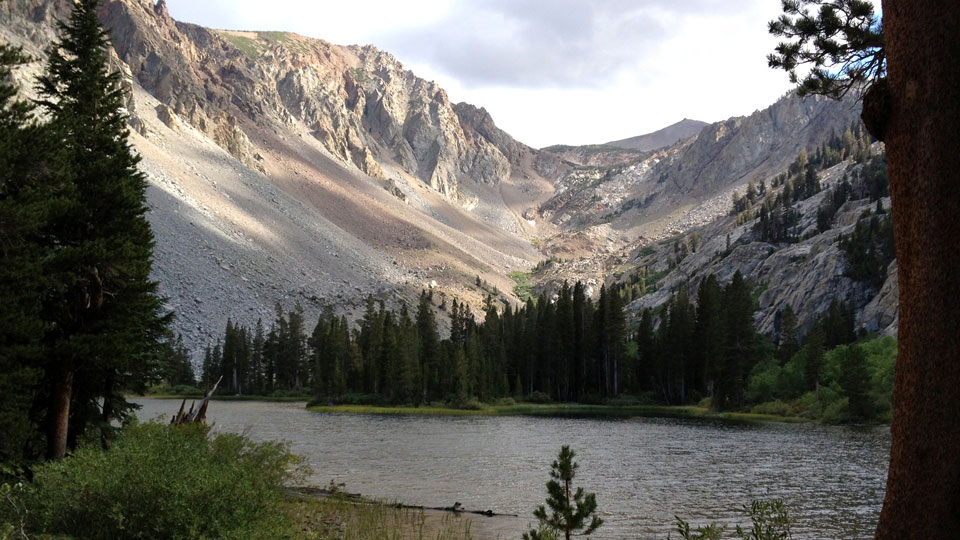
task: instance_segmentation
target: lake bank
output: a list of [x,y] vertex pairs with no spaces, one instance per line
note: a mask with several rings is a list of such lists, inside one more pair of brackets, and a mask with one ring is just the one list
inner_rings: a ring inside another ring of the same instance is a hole
[[[285,403],[308,402],[311,398],[310,396],[279,396],[247,395],[214,395],[209,398],[213,401],[253,401],[268,402]],[[202,394],[190,394],[186,395],[170,394],[147,394],[143,395],[131,395],[125,396],[129,399],[151,399],[174,400],[201,400],[205,396]]]
[[318,413],[339,413],[385,415],[475,416],[519,416],[573,418],[664,418],[712,420],[734,422],[771,422],[794,423],[811,422],[804,418],[740,412],[715,412],[706,407],[693,406],[639,405],[600,405],[567,403],[545,404],[522,403],[510,405],[484,405],[479,408],[467,409],[438,406],[420,406],[324,405],[307,406],[307,410]]

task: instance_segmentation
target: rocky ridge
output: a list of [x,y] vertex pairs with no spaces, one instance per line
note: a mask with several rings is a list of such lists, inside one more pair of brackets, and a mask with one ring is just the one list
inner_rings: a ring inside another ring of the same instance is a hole
[[789,93],[772,106],[746,117],[737,117],[703,127],[695,136],[658,151],[649,157],[629,164],[585,172],[581,169],[570,171],[560,178],[556,195],[539,207],[540,215],[565,228],[580,228],[605,223],[623,232],[628,240],[658,235],[671,220],[663,221],[680,208],[692,209],[751,180],[766,178],[782,171],[801,149],[817,147],[833,134],[841,132],[859,117],[859,107],[853,103],[833,101],[818,97],[799,98],[795,93]]
[[630,150],[643,151],[652,151],[672,145],[697,134],[709,123],[685,118],[676,123],[651,133],[619,140],[607,142],[602,145]]
[[[687,230],[683,235],[670,238],[665,242],[651,242],[635,248],[622,268],[623,276],[619,279],[626,281],[631,273],[645,267],[649,275],[662,275],[655,291],[632,302],[629,307],[636,313],[645,308],[658,308],[683,287],[691,298],[695,298],[700,279],[714,273],[722,284],[729,282],[735,272],[740,271],[760,289],[755,324],[760,332],[774,334],[778,315],[788,304],[798,316],[798,328],[803,335],[835,300],[852,302],[856,309],[857,326],[865,331],[896,336],[898,303],[896,261],[890,264],[885,282],[879,288],[847,276],[849,263],[838,242],[840,235],[850,235],[863,212],[876,208],[876,204],[867,198],[847,201],[836,214],[830,228],[821,233],[817,232],[817,212],[830,186],[836,185],[843,176],[860,166],[849,159],[823,172],[820,180],[825,190],[793,206],[800,212],[800,223],[794,228],[803,239],[797,243],[777,244],[760,240],[754,230],[757,219],[738,224],[736,216],[723,216],[704,226]],[[688,242],[693,231],[697,233],[701,245],[671,269],[671,262],[675,261],[674,242]],[[888,196],[879,202],[889,212],[890,200]]]

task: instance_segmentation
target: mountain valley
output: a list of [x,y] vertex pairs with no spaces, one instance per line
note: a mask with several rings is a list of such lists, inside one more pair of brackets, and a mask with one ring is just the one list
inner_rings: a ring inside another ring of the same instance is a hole
[[[413,303],[421,290],[431,289],[438,307],[455,298],[478,311],[488,295],[501,302],[518,304],[511,275],[530,275],[536,291],[554,292],[564,280],[583,280],[595,296],[603,283],[625,282],[641,268],[664,273],[657,291],[633,301],[633,311],[666,303],[668,291],[695,286],[700,275],[711,271],[724,279],[739,269],[768,288],[759,297],[758,328],[770,333],[777,312],[788,300],[808,324],[838,295],[856,300],[858,318],[867,330],[895,332],[896,304],[895,262],[884,285],[865,287],[843,277],[847,262],[834,240],[850,230],[869,203],[848,203],[837,216],[838,227],[788,246],[750,242],[749,224],[730,216],[732,196],[787,169],[802,151],[813,151],[858,121],[859,104],[787,95],[764,110],[712,124],[685,120],[651,134],[597,145],[530,148],[498,128],[485,108],[451,101],[445,90],[405,69],[394,57],[371,46],[340,46],[290,33],[207,29],[171,19],[163,0],[112,0],[101,3],[101,18],[113,41],[113,63],[130,92],[127,108],[132,141],[149,179],[149,216],[156,238],[154,275],[176,318],[173,327],[195,355],[219,337],[229,317],[247,327],[272,320],[276,304],[288,311],[300,303],[309,321],[328,308],[355,320],[369,295],[393,307]],[[71,3],[63,0],[13,0],[0,7],[0,37],[39,59]],[[677,264],[665,246],[696,231],[702,248]],[[822,194],[799,203],[805,229],[814,221]],[[824,185],[833,185],[855,164],[848,160],[824,172]],[[35,62],[16,73],[22,88],[29,90],[42,62]],[[729,257],[715,258],[729,236],[732,242]]]

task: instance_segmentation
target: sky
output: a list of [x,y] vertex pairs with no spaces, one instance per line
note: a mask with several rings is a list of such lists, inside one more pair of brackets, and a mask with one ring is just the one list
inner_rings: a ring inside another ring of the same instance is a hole
[[767,32],[767,22],[780,15],[780,2],[776,0],[354,0],[167,0],[168,10],[175,19],[220,29],[289,31],[343,45],[372,44],[392,54],[418,76],[440,83],[453,102],[465,101],[488,109],[497,125],[522,142],[537,148],[555,144],[593,144],[649,133],[685,118],[714,122],[768,107],[791,88],[786,73],[768,68],[766,58],[777,43]]

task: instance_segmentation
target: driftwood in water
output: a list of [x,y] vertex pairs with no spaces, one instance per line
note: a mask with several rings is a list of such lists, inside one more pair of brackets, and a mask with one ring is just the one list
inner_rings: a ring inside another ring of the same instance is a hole
[[200,406],[196,407],[196,401],[192,402],[189,411],[185,411],[185,407],[186,399],[183,400],[180,408],[177,414],[171,418],[171,425],[181,425],[195,423],[205,424],[207,408],[210,399],[217,388],[223,377],[221,376],[209,391],[205,395],[201,402]]
[[[515,514],[497,513],[490,510],[466,510],[459,502],[455,502],[453,506],[445,507],[428,507],[420,505],[410,505],[399,503],[390,506],[397,508],[420,510],[429,510],[449,512],[456,514],[467,514],[480,515],[490,517],[498,516],[515,517],[520,517]],[[352,502],[359,503],[370,502],[372,501],[365,501],[360,494],[313,487],[297,487],[288,490],[294,493],[302,495],[320,497],[340,497]]]

